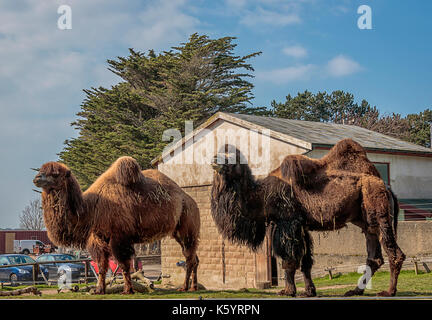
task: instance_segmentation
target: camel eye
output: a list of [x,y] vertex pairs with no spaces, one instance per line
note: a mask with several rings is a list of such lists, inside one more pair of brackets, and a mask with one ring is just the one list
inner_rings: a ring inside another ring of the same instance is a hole
[[59,173],[54,173],[53,172],[52,177],[57,178],[59,175]]

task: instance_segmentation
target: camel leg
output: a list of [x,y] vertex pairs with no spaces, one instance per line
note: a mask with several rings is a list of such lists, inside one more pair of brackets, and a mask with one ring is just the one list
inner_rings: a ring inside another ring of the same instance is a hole
[[124,289],[122,293],[123,294],[132,294],[134,293],[132,285],[131,274],[130,276],[130,271],[132,264],[132,259],[127,260],[122,262],[119,261],[119,265],[122,270],[122,272],[124,280]]
[[296,296],[295,274],[297,267],[298,269],[297,263],[293,261],[283,260],[282,264],[282,268],[285,269],[285,289],[282,290],[277,294],[282,295],[286,295],[294,297]]
[[405,255],[397,244],[392,225],[391,208],[389,195],[385,187],[381,184],[376,183],[372,181],[365,181],[362,190],[364,209],[366,213],[369,225],[378,226],[380,241],[389,259],[390,271],[390,283],[389,290],[381,292],[377,295],[382,296],[395,296],[397,289],[397,281],[403,262],[405,259]]
[[301,263],[301,270],[303,274],[305,285],[305,296],[310,297],[315,297],[316,295],[316,289],[314,284],[312,280],[311,271],[313,263],[312,252],[312,240],[309,233],[305,233],[306,250],[305,254],[303,257]]
[[105,294],[106,285],[105,281],[107,272],[109,265],[109,255],[105,254],[103,254],[97,259],[97,263],[99,271],[97,284],[95,294]]
[[133,245],[130,241],[122,240],[118,241],[114,240],[115,241],[111,241],[111,246],[113,254],[119,264],[120,268],[122,268],[124,280],[124,288],[122,294],[132,294],[134,293],[131,279],[130,272],[132,257],[135,253]]
[[[366,242],[368,258],[367,257],[366,265],[370,268],[371,272],[371,278],[377,270],[384,264],[384,260],[382,255],[381,246],[377,235],[376,234],[365,231]],[[345,296],[363,295],[365,289],[361,289],[357,286],[356,288],[345,293]]]
[[[186,273],[184,282],[183,286],[178,291],[196,291],[198,288],[197,275],[197,271],[199,260],[196,254],[197,246],[197,242],[195,238],[190,236],[182,237],[177,234],[174,235],[175,240],[179,243],[182,248],[182,252],[186,259]],[[192,284],[190,287],[190,280],[192,274]]]
[[397,289],[397,282],[400,271],[402,267],[403,262],[406,258],[405,255],[399,247],[396,242],[391,225],[387,222],[380,222],[380,230],[381,242],[387,255],[389,260],[390,270],[390,283],[389,290],[378,293],[379,296],[395,296]]
[[109,261],[110,251],[107,243],[98,238],[94,237],[90,242],[89,248],[87,248],[92,257],[96,261],[99,270],[97,284],[95,294],[105,294],[106,285],[105,281],[107,272],[109,265]]

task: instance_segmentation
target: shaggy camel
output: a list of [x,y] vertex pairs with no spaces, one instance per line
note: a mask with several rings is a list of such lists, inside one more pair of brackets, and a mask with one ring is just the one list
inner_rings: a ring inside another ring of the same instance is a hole
[[197,290],[197,269],[199,261],[196,254],[198,243],[200,224],[199,210],[194,200],[183,191],[177,184],[157,170],[149,170],[141,171],[139,164],[132,157],[121,157],[83,193],[76,179],[68,167],[61,163],[49,162],[43,165],[34,179],[34,184],[43,189],[42,196],[43,216],[50,240],[58,246],[86,248],[99,265],[99,274],[96,294],[105,294],[105,279],[108,267],[109,256],[113,255],[123,271],[125,281],[124,294],[133,293],[130,275],[131,259],[134,254],[133,244],[156,241],[170,234],[180,244],[186,260],[186,275],[182,290],[188,290],[190,278],[192,274],[191,290]]
[[[316,290],[311,277],[313,244],[309,231],[323,231],[340,229],[350,222],[360,227],[365,234],[368,256],[366,264],[370,267],[372,276],[384,262],[381,250],[382,244],[389,258],[391,277],[389,290],[379,293],[380,296],[392,296],[396,294],[397,281],[405,256],[396,243],[396,233],[398,209],[396,196],[385,185],[375,167],[367,158],[365,150],[357,142],[347,139],[341,141],[332,148],[326,156],[320,159],[312,159],[302,155],[291,155],[286,157],[280,166],[263,179],[255,180],[248,165],[233,161],[231,165],[226,161],[227,157],[243,158],[239,150],[234,153],[217,156],[213,164],[215,172],[212,190],[212,216],[221,234],[232,241],[240,244],[244,244],[255,250],[263,242],[267,227],[271,226],[273,252],[282,258],[286,276],[286,286],[279,294],[296,296],[294,277],[296,271],[300,266],[305,282],[306,296],[316,296]],[[346,296],[363,294],[365,288],[357,286],[354,290],[347,291]],[[225,159],[217,161],[217,157]]]

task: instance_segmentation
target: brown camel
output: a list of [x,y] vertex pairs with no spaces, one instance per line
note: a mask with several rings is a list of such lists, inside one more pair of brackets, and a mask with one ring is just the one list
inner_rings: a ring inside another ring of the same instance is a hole
[[[279,294],[296,296],[294,277],[296,271],[300,266],[304,277],[307,296],[316,296],[316,290],[311,277],[313,244],[309,231],[323,231],[340,229],[350,222],[359,227],[365,232],[368,256],[366,264],[370,267],[372,276],[384,262],[381,250],[381,244],[389,257],[391,277],[389,290],[378,294],[382,296],[392,296],[396,294],[397,281],[405,256],[396,243],[396,232],[398,208],[396,197],[380,178],[376,168],[367,158],[365,150],[357,143],[349,139],[338,142],[322,159],[312,159],[302,155],[291,155],[286,157],[280,166],[263,179],[255,180],[247,164],[239,164],[239,160],[232,164],[225,164],[226,157],[235,157],[239,159],[243,157],[237,149],[236,155],[228,154],[216,157],[213,166],[215,172],[212,190],[212,216],[221,234],[234,242],[247,245],[252,249],[258,248],[263,241],[269,225],[272,229],[272,245],[274,253],[282,258],[286,276],[286,286]],[[363,294],[365,288],[361,286],[347,292],[346,296]]]
[[[42,189],[42,203],[45,223],[50,240],[58,246],[86,248],[98,264],[99,274],[96,293],[105,294],[105,280],[110,255],[114,256],[123,271],[125,281],[124,294],[133,293],[130,275],[131,259],[134,254],[133,244],[151,242],[170,235],[180,244],[186,260],[186,275],[182,290],[197,290],[197,269],[199,261],[196,254],[198,243],[200,224],[199,210],[194,200],[189,196],[173,181],[163,174],[156,170],[141,171],[139,164],[132,157],[121,157],[83,193],[76,179],[68,167],[61,163],[49,162],[43,165],[34,179],[34,184]],[[192,284],[189,288],[189,280],[192,273]]]

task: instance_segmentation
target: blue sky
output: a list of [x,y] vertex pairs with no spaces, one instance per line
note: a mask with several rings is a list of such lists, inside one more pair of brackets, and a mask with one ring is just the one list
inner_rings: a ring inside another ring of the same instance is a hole
[[[221,1],[155,0],[151,1],[81,0],[11,1],[0,1],[0,145],[1,149],[0,228],[18,227],[18,216],[29,201],[39,196],[31,190],[34,172],[28,169],[48,161],[57,160],[57,153],[62,150],[64,140],[77,135],[69,124],[74,120],[84,96],[81,89],[102,86],[108,87],[118,82],[118,78],[106,70],[106,60],[127,55],[129,46],[144,52],[149,49],[164,50],[185,40],[193,33],[207,34],[211,37],[237,36],[237,54],[263,51],[262,55],[251,61],[255,68],[254,106],[268,106],[271,100],[283,101],[286,95],[306,90],[321,91],[345,90],[353,93],[358,100],[365,99],[385,113],[396,112],[403,114],[418,112],[432,106],[431,61],[432,1],[361,0],[229,0]],[[57,8],[64,3],[72,7],[72,30],[57,29]],[[372,30],[360,30],[357,26],[359,5],[369,5],[372,10]]]

